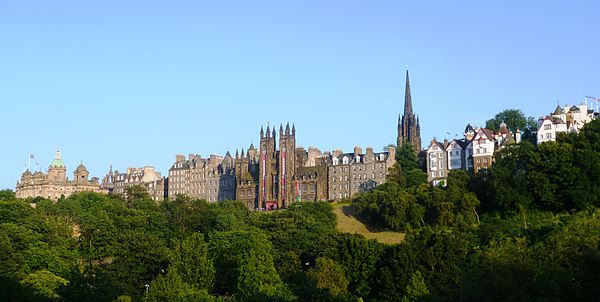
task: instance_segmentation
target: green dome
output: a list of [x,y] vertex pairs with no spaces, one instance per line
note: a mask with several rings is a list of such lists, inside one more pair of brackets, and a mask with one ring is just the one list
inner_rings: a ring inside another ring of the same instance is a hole
[[57,168],[65,168],[65,165],[63,160],[61,159],[54,159],[51,163],[50,167]]
[[57,149],[55,159],[51,162],[50,167],[51,168],[66,168],[66,167],[63,160],[61,158],[61,153],[59,149]]

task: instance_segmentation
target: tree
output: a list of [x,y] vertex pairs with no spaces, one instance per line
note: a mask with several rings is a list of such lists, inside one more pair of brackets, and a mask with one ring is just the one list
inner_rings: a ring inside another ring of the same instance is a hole
[[234,230],[222,232],[218,232],[211,234],[209,242],[209,254],[214,263],[217,277],[215,281],[214,292],[220,295],[233,296],[242,300],[264,300],[279,297],[288,293],[275,269],[273,259],[273,249],[265,234],[261,230],[254,228],[249,228],[244,230]]
[[68,284],[67,280],[46,270],[41,270],[28,274],[20,283],[24,288],[30,301],[54,301],[59,300],[60,296],[57,292],[57,289]]
[[412,274],[409,283],[406,287],[404,296],[402,298],[401,302],[417,302],[420,298],[429,294],[429,291],[425,282],[420,272],[421,271],[417,271]]
[[134,295],[142,293],[144,289],[144,285],[149,283],[161,270],[167,268],[167,250],[164,240],[153,234],[140,230],[123,230],[119,237],[119,243],[116,249],[115,257],[114,261],[107,267],[111,272],[111,278],[124,294]]
[[5,190],[0,190],[0,200],[6,200],[4,201],[12,200],[16,199],[15,193],[12,190],[8,189],[3,189]]
[[191,236],[175,243],[174,251],[171,254],[171,264],[169,270],[176,270],[184,281],[199,290],[211,291],[214,283],[215,275],[215,270],[212,261],[209,260],[207,254],[208,250],[208,246],[204,241],[204,236],[200,233],[193,233]]
[[514,133],[518,127],[522,131],[534,129],[537,129],[537,124],[534,118],[532,117],[527,118],[520,109],[507,109],[497,114],[492,118],[486,121],[486,128],[496,131],[498,130],[500,125],[502,122],[506,123],[508,129]]
[[368,240],[359,235],[353,234],[345,234],[341,236],[338,244],[337,261],[343,268],[346,276],[349,283],[348,290],[352,293],[359,297],[369,297],[373,290],[372,285],[375,275],[377,265],[383,250],[383,246],[374,240]]
[[342,299],[347,296],[347,288],[349,283],[345,276],[343,268],[333,260],[327,258],[319,257],[316,261],[315,267],[309,269],[306,274],[310,282],[314,285],[317,290],[316,299],[321,300]]
[[387,181],[396,183],[402,187],[406,187],[411,188],[427,182],[427,177],[425,172],[420,169],[419,164],[414,148],[411,144],[404,144],[396,150],[396,162],[389,170],[387,177]]
[[214,299],[204,290],[200,290],[185,282],[183,278],[179,274],[176,268],[171,268],[166,275],[160,275],[151,282],[148,287],[148,293],[144,300],[150,302],[161,302],[198,301],[213,301]]

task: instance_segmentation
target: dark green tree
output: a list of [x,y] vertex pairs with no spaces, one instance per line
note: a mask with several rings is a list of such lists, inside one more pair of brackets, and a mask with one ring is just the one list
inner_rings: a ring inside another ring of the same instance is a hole
[[175,269],[186,283],[199,290],[211,291],[215,280],[215,270],[212,261],[208,259],[208,244],[204,242],[204,236],[200,233],[193,233],[191,236],[175,243],[174,249],[170,256],[171,262],[169,269],[171,271]]
[[507,124],[508,129],[514,133],[518,129],[524,131],[527,129],[537,129],[537,123],[533,117],[526,117],[521,110],[517,109],[507,109],[497,114],[492,118],[486,121],[486,128],[496,131],[498,130],[501,123],[503,122]]

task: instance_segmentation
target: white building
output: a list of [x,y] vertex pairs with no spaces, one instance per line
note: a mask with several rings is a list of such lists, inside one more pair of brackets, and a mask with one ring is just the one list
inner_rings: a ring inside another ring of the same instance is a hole
[[566,106],[562,108],[558,105],[553,113],[544,117],[538,118],[537,144],[550,141],[555,141],[558,134],[568,132],[577,133],[582,129],[584,125],[592,121],[595,116],[593,110],[588,109],[587,104],[582,104],[578,106]]

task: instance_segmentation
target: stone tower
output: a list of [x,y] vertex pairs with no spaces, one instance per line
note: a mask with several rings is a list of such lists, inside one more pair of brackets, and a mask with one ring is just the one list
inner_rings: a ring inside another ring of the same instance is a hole
[[88,180],[89,173],[85,166],[81,163],[80,164],[76,169],[74,172],[74,182],[77,184],[87,184]]
[[48,169],[48,177],[50,180],[59,181],[67,181],[66,171],[66,167],[63,160],[61,158],[61,150],[57,149],[55,158],[51,163]]
[[280,207],[288,207],[294,200],[294,182],[293,180],[296,172],[295,157],[296,142],[295,137],[295,127],[293,124],[291,133],[289,123],[286,126],[284,132],[282,124],[279,130],[280,134],[279,139],[279,157],[278,166],[279,192],[277,201]]
[[413,145],[416,152],[419,152],[421,149],[420,126],[418,116],[417,118],[413,112],[412,101],[411,97],[409,76],[408,69],[406,72],[405,103],[404,106],[404,112],[402,116],[399,116],[398,123],[398,129],[397,144],[398,148],[404,144],[409,143]]
[[273,129],[272,134],[268,125],[265,134],[261,126],[260,139],[260,146],[259,153],[260,151],[259,166],[259,188],[258,207],[266,207],[268,202],[276,202],[278,199],[277,184],[278,180],[277,169],[277,162],[275,138],[275,129]]

